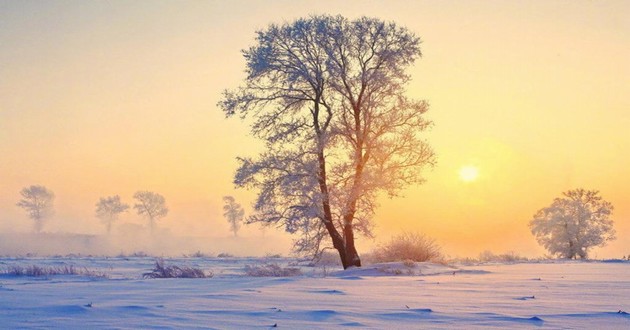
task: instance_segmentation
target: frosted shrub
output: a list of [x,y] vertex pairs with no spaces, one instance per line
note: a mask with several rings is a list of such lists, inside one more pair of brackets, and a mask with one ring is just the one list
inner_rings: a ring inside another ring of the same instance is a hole
[[151,272],[143,274],[143,278],[201,278],[212,277],[213,275],[212,273],[208,274],[204,273],[204,271],[200,269],[186,266],[178,266],[174,265],[170,266],[165,266],[164,261],[162,258],[156,260],[155,268]]
[[372,252],[372,258],[374,262],[386,262],[403,261],[406,263],[431,261],[438,262],[442,262],[443,258],[440,248],[434,240],[422,234],[416,233],[403,233],[394,237],[386,244],[380,246]]

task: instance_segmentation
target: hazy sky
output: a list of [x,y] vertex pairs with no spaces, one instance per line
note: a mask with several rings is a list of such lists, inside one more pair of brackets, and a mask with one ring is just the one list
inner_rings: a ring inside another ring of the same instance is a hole
[[[229,226],[221,215],[222,195],[233,195],[246,205],[254,194],[232,188],[237,155],[253,155],[260,147],[248,134],[248,126],[236,119],[227,120],[216,105],[223,89],[236,87],[243,78],[244,61],[239,51],[253,44],[256,29],[313,14],[339,14],[352,18],[365,15],[393,21],[421,36],[423,57],[409,72],[413,79],[408,95],[430,101],[428,117],[436,123],[426,137],[439,155],[436,169],[424,173],[428,183],[408,188],[404,198],[383,201],[376,217],[378,239],[384,240],[403,230],[423,232],[437,239],[447,254],[476,256],[481,250],[514,251],[531,256],[544,254],[526,226],[534,213],[565,191],[580,187],[597,190],[616,207],[614,217],[619,239],[593,254],[599,257],[620,257],[630,252],[630,2],[622,1],[91,1],[0,1],[0,231],[29,232],[33,223],[15,206],[21,187],[41,183],[56,193],[56,215],[43,228],[50,232],[102,233],[105,228],[94,218],[94,205],[99,197],[117,194],[130,204],[135,190],[151,190],[163,194],[171,211],[158,225],[180,235],[229,236]],[[463,166],[476,166],[479,178],[466,183],[457,174]],[[131,212],[123,216],[119,223],[145,223]],[[244,229],[244,235],[259,235],[257,228]]]

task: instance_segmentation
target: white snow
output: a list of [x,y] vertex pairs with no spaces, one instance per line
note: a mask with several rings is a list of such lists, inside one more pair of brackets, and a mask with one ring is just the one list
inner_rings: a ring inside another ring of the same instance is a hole
[[576,329],[630,329],[630,272],[630,262],[553,262],[510,264],[490,264],[456,267],[425,263],[409,267],[399,263],[380,264],[342,271],[302,266],[304,276],[281,278],[260,278],[244,276],[244,266],[273,261],[285,265],[295,260],[285,259],[266,260],[255,258],[191,258],[165,259],[167,264],[191,266],[214,272],[214,278],[198,279],[142,279],[142,273],[152,270],[155,258],[2,258],[0,262],[0,271],[16,265],[61,266],[70,264],[107,273],[110,278],[93,278],[69,275],[42,277],[0,275],[0,328],[206,328],[229,329],[258,328],[312,329],[357,328],[392,329],[488,328],[511,329],[515,328]]

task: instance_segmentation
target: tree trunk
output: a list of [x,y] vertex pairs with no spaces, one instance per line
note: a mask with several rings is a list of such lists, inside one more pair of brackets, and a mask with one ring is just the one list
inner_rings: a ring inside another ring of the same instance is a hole
[[347,260],[347,256],[345,246],[343,239],[339,234],[335,227],[333,226],[331,221],[331,226],[334,233],[335,234],[331,233],[331,229],[329,229],[328,223],[326,226],[331,237],[333,242],[333,247],[338,251],[343,268],[346,269],[349,267]]
[[41,233],[43,226],[43,220],[39,218],[37,219],[35,219],[35,223],[34,224],[35,228],[35,232],[39,234],[40,233]]
[[319,171],[319,176],[318,181],[320,187],[320,191],[322,195],[322,205],[324,213],[324,224],[333,243],[333,247],[338,251],[344,269],[349,267],[344,240],[335,227],[333,222],[326,180],[326,168],[324,153],[320,150],[318,153]]
[[359,182],[362,178],[363,164],[359,163],[357,166],[355,174],[355,180],[352,189],[351,198],[347,206],[347,212],[343,217],[344,222],[343,229],[343,235],[345,247],[346,260],[344,264],[344,269],[352,266],[357,267],[361,267],[361,261],[355,246],[355,242],[353,226],[353,222],[356,212],[357,198]]
[[[321,93],[318,93],[314,105],[313,122],[318,139],[318,154],[319,172],[318,181],[322,198],[322,205],[324,213],[324,224],[333,243],[333,247],[338,251],[344,270],[352,266],[360,267],[361,263],[354,244],[354,235],[351,222],[343,227],[343,237],[339,232],[335,226],[333,221],[332,212],[330,206],[329,193],[327,185],[326,162],[323,150],[322,133],[318,120],[319,110],[319,102]],[[352,211],[352,218],[354,213]]]
[[354,241],[354,235],[353,228],[352,224],[348,224],[344,226],[345,249],[346,259],[346,266],[344,266],[344,269],[351,267],[361,267],[361,261],[355,246]]

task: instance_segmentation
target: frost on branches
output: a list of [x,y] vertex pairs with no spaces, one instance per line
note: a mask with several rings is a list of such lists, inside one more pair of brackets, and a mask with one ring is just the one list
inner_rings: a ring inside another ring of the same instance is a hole
[[613,221],[609,218],[613,210],[612,204],[605,201],[598,195],[598,191],[579,189],[563,192],[563,198],[556,198],[550,206],[539,210],[529,224],[532,232],[538,242],[546,248],[551,254],[570,259],[587,258],[589,249],[593,247],[605,245],[607,242],[615,239],[615,231],[613,227]]
[[281,25],[271,25],[257,34],[256,44],[243,52],[246,62],[246,79],[239,89],[225,92],[219,105],[228,117],[237,114],[252,119],[252,134],[266,142],[266,151],[256,157],[242,157],[235,178],[236,186],[259,189],[254,213],[247,221],[283,225],[288,232],[300,234],[294,245],[297,251],[306,254],[315,254],[331,244],[339,253],[344,268],[362,265],[354,243],[356,234],[371,236],[371,219],[375,211],[377,194],[384,193],[394,197],[407,185],[421,183],[420,169],[434,164],[434,152],[420,135],[432,124],[422,116],[428,109],[427,102],[409,99],[404,95],[410,78],[404,71],[420,57],[420,39],[405,28],[371,18],[362,18],[352,21],[340,16],[314,16]]

